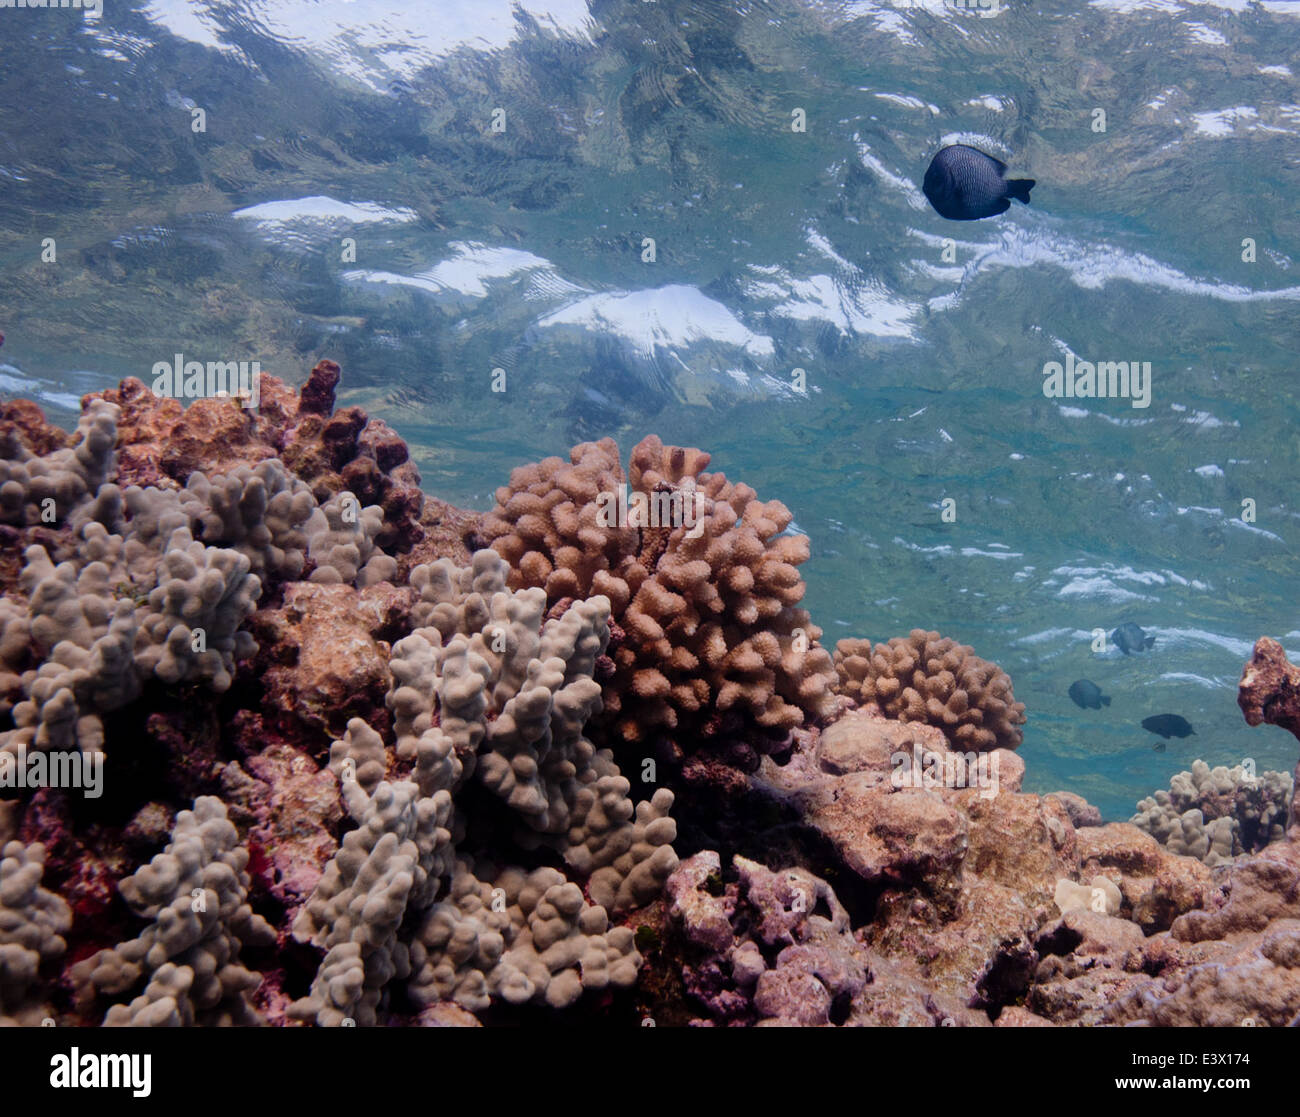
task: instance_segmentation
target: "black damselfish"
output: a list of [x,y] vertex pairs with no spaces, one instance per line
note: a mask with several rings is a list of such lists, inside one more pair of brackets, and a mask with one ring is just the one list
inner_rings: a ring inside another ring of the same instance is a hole
[[1126,655],[1134,654],[1153,647],[1155,643],[1155,638],[1147,635],[1141,627],[1131,622],[1121,625],[1111,633],[1111,640]]
[[1195,731],[1187,720],[1179,715],[1171,714],[1163,714],[1145,718],[1141,724],[1145,729],[1167,739],[1173,737],[1183,738],[1191,735],[1195,735]]
[[1109,706],[1111,702],[1110,696],[1104,695],[1096,684],[1086,679],[1080,679],[1071,684],[1068,690],[1068,694],[1072,701],[1082,708],[1100,709],[1104,705]]
[[936,154],[927,170],[923,183],[923,191],[933,207],[942,216],[951,220],[975,220],[1003,213],[1008,209],[1012,198],[1028,205],[1030,201],[1030,190],[1037,182],[1032,179],[1005,179],[1006,164],[968,145],[957,144],[943,148]]

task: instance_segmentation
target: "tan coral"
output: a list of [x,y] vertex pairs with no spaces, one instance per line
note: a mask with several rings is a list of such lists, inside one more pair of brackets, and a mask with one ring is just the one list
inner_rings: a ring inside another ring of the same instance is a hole
[[817,644],[822,632],[797,605],[806,589],[796,567],[810,556],[807,537],[783,535],[792,516],[781,502],[760,502],[750,486],[730,483],[723,474],[704,472],[711,458],[701,450],[666,446],[652,435],[633,448],[626,478],[612,439],[575,446],[567,463],[556,457],[515,470],[484,524],[485,536],[512,567],[511,587],[541,587],[552,604],[567,597],[605,595],[624,638],[610,651],[616,674],[604,687],[606,710],[625,740],[641,740],[654,730],[679,730],[704,724],[712,716],[734,713],[776,734],[831,710],[834,676],[829,654]]
[[63,899],[40,886],[47,854],[43,845],[11,841],[0,844],[0,1026],[34,1026],[53,1013],[44,1000],[45,988],[40,969],[62,959],[66,949],[65,935],[72,926],[72,913]]
[[935,633],[915,628],[906,638],[896,638],[873,647],[868,640],[852,639],[838,641],[833,658],[839,678],[837,690],[862,706],[874,701],[886,715],[907,722],[926,722],[942,730],[956,748],[968,750],[1016,749],[1023,740],[1024,704],[1015,701],[1010,678],[997,666],[974,655],[973,649]]

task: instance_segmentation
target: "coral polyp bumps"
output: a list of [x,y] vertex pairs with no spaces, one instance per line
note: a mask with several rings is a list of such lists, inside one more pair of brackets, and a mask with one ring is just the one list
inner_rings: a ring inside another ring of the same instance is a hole
[[[1105,827],[1081,799],[1020,794],[1022,709],[1005,674],[963,646],[924,630],[884,644],[842,640],[831,657],[801,602],[808,546],[785,507],[708,469],[708,454],[644,439],[624,463],[608,438],[515,471],[482,518],[425,496],[404,442],[358,408],[334,408],[338,366],[321,361],[298,394],[263,376],[256,409],[210,399],[184,409],[133,381],[86,399],[75,435],[50,427],[31,403],[0,407],[0,1024],[468,1024],[558,1012],[703,1024],[1094,1022],[1119,988],[1124,1018],[1151,1017],[1145,974],[1191,965],[1168,944],[1136,957],[1212,898],[1209,869],[1129,825]],[[1214,848],[1227,861],[1283,834],[1278,781],[1262,826],[1217,821]],[[1106,914],[1065,910],[1054,924],[1048,904],[1103,876]],[[892,779],[899,754],[963,776],[950,787]],[[1200,805],[1217,819],[1256,799],[1228,782]],[[1290,953],[1272,947],[1262,963],[1290,1011]],[[1059,962],[1065,941],[1090,954],[1074,968]],[[857,880],[841,898],[827,880]]]
[[[60,995],[79,1019],[128,1024],[245,1023],[263,1018],[375,1024],[398,986],[409,1012],[441,1006],[480,1011],[495,1002],[569,1007],[586,991],[629,987],[640,965],[631,930],[609,921],[658,897],[676,864],[671,790],[659,787],[637,804],[613,757],[583,735],[602,694],[594,675],[609,640],[609,600],[597,594],[550,609],[541,589],[510,589],[505,561],[488,549],[469,557],[459,536],[443,532],[436,508],[391,490],[419,483],[389,438],[368,439],[365,415],[331,416],[336,367],[320,365],[299,399],[269,380],[265,415],[234,414],[229,403],[200,404],[186,413],[143,399],[135,383],[87,403],[75,440],[67,446],[26,407],[9,408],[0,500],[8,550],[23,556],[0,615],[7,728],[0,735],[3,786],[36,793],[4,801],[5,834],[46,838],[66,874],[75,848],[116,885],[117,900],[72,881],[73,909],[39,883],[49,860],[43,841],[10,841],[3,861],[4,1016],[23,1022],[56,1010]],[[247,966],[291,936],[323,953],[306,995],[291,1000]],[[106,763],[108,792],[93,840],[87,835],[54,758],[72,753]],[[121,777],[141,762],[139,742],[106,726],[143,728],[155,761],[174,748],[175,777],[154,773],[162,798],[142,802]],[[205,426],[225,436],[208,453],[227,467],[166,475],[169,448],[197,443]],[[129,874],[125,834],[157,843],[169,802],[208,789],[177,815],[167,847]],[[87,945],[125,907],[141,926],[135,937],[88,954]],[[53,1000],[45,980],[77,932],[80,960],[66,968]],[[225,725],[194,710],[219,705],[265,699]],[[328,760],[343,811],[322,799],[317,760]],[[387,502],[366,504],[340,482],[351,472]],[[309,646],[324,641],[335,666],[313,675]],[[184,755],[205,731],[217,733],[206,756]],[[126,810],[115,848],[94,848]],[[101,927],[72,918],[89,900]],[[126,484],[132,472],[151,474],[152,484]],[[278,932],[252,904],[280,916]],[[343,814],[354,827],[335,838]]]
[[[511,585],[543,588],[550,602],[597,593],[609,599],[622,636],[612,655],[615,671],[606,688],[606,712],[626,740],[640,740],[661,730],[700,731],[711,718],[732,713],[781,737],[811,715],[829,713],[835,676],[829,654],[817,644],[822,632],[797,605],[805,589],[796,567],[810,556],[807,537],[782,534],[792,521],[790,511],[778,502],[760,502],[752,488],[706,471],[709,454],[665,445],[652,435],[634,447],[626,475],[612,439],[575,446],[567,463],[557,457],[515,470],[483,525],[491,546],[511,564]],[[604,523],[608,496],[626,489],[652,507],[658,493],[689,494],[680,504],[683,523]]]

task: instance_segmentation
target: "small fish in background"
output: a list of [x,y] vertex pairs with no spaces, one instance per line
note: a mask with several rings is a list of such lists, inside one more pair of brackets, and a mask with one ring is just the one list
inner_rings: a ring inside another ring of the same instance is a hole
[[935,155],[926,172],[923,182],[923,192],[933,207],[941,216],[950,220],[975,220],[1000,214],[1008,210],[1012,198],[1028,205],[1030,201],[1030,190],[1037,182],[1032,179],[1005,179],[1006,165],[999,160],[967,145],[955,144],[942,149]]
[[1142,628],[1131,622],[1119,626],[1110,635],[1111,640],[1126,655],[1133,654],[1155,646],[1155,637],[1147,636]]
[[1112,698],[1103,694],[1098,686],[1089,680],[1085,679],[1080,679],[1071,684],[1067,691],[1069,696],[1079,707],[1087,709],[1100,709],[1103,705],[1109,706]]
[[1167,750],[1167,746],[1166,742],[1162,740],[1155,743],[1152,748],[1156,753],[1163,753]]
[[1173,737],[1183,738],[1196,733],[1188,721],[1179,715],[1169,714],[1162,714],[1145,718],[1141,723],[1142,727],[1167,739]]

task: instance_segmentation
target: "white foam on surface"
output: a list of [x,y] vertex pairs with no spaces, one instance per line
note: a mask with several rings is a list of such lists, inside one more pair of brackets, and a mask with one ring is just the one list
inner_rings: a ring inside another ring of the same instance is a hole
[[257,32],[313,60],[329,72],[384,93],[394,81],[414,78],[424,69],[457,50],[496,51],[507,48],[535,23],[543,32],[581,42],[591,41],[597,27],[585,0],[439,0],[428,6],[403,0],[315,0],[314,4],[291,0],[245,0],[235,7],[217,0],[149,0],[144,15],[177,36],[215,50],[240,55],[236,42],[245,24],[252,24]]
[[772,339],[749,330],[727,307],[690,285],[672,284],[660,288],[592,294],[542,316],[536,324],[542,329],[563,326],[576,326],[595,333],[618,335],[645,356],[651,356],[661,347],[687,346],[706,341],[734,346],[755,359],[771,358],[775,351]]

